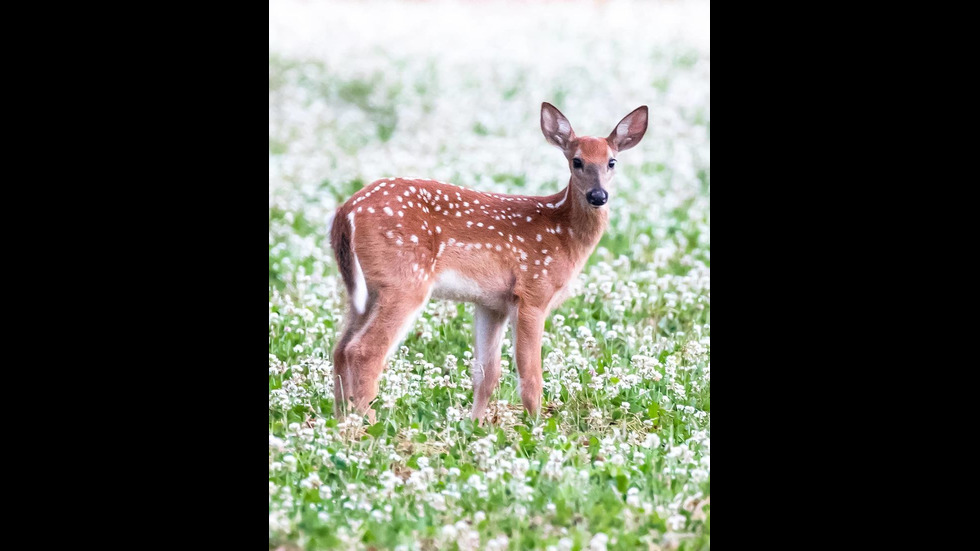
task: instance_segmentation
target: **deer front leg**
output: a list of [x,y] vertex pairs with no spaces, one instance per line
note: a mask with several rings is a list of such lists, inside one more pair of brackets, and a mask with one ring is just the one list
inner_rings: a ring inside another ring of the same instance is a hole
[[477,304],[474,320],[474,329],[476,345],[476,356],[472,370],[474,393],[474,404],[472,412],[472,419],[478,421],[482,425],[484,415],[490,397],[497,386],[501,372],[500,364],[501,360],[501,343],[507,319],[506,315]]
[[541,404],[543,383],[541,357],[541,345],[545,316],[543,309],[521,305],[517,311],[516,332],[516,357],[519,376],[521,400],[527,412],[532,415],[538,415]]

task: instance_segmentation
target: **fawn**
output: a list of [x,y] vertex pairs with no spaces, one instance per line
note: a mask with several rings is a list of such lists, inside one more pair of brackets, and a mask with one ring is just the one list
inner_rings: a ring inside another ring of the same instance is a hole
[[538,415],[542,397],[541,339],[547,314],[567,296],[570,282],[577,275],[602,236],[608,221],[608,201],[618,153],[638,145],[646,130],[649,110],[643,105],[622,119],[607,138],[576,136],[567,118],[548,102],[542,104],[540,123],[546,140],[563,151],[571,173],[568,187],[555,195],[540,197],[479,192],[432,180],[389,178],[377,180],[359,191],[335,211],[330,227],[331,243],[351,303],[343,333],[334,350],[334,375],[337,415],[342,415],[349,400],[374,423],[374,410],[369,407],[378,394],[378,381],[388,357],[396,348],[430,297],[475,303],[475,360],[472,373],[475,398],[471,417],[481,423],[490,397],[499,382],[502,338],[507,321],[512,323],[521,400],[529,415]]

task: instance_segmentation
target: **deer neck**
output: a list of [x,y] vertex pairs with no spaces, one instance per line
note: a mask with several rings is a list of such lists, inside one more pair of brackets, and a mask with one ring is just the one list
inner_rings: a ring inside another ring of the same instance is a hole
[[589,205],[583,195],[575,191],[570,180],[568,187],[549,199],[554,199],[554,204],[561,204],[554,212],[556,223],[560,223],[563,229],[568,228],[562,234],[571,252],[575,255],[580,257],[581,262],[575,262],[576,266],[583,263],[594,250],[601,238],[608,224],[608,207],[596,208]]

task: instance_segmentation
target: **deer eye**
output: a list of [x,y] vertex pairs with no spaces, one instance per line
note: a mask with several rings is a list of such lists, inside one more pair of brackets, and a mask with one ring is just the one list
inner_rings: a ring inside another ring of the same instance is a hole
[[577,169],[579,169],[583,168],[583,164],[581,160],[582,159],[574,158],[573,161],[573,167]]
[[615,160],[617,159],[611,159],[608,164],[608,167],[611,169],[615,167],[617,161]]

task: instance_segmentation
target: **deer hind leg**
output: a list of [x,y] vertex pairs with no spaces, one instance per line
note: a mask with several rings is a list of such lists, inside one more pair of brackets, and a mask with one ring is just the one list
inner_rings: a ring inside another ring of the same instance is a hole
[[480,421],[481,426],[489,399],[498,384],[501,372],[500,364],[501,358],[501,343],[507,320],[507,315],[477,304],[474,319],[475,346],[476,356],[472,369],[472,373],[474,392],[474,404],[472,412],[472,419]]
[[347,314],[342,335],[334,348],[333,354],[334,362],[333,366],[334,384],[334,409],[336,417],[342,418],[347,411],[352,394],[352,378],[346,356],[345,349],[352,339],[362,327],[368,318],[369,310],[359,315],[352,305]]
[[429,287],[418,287],[414,288],[380,288],[372,306],[365,314],[368,318],[344,348],[345,358],[351,377],[352,398],[356,410],[367,415],[371,423],[375,421],[375,411],[369,406],[377,396],[379,389],[379,378],[385,366],[385,360],[404,334],[414,323],[415,319],[425,305],[429,295]]

